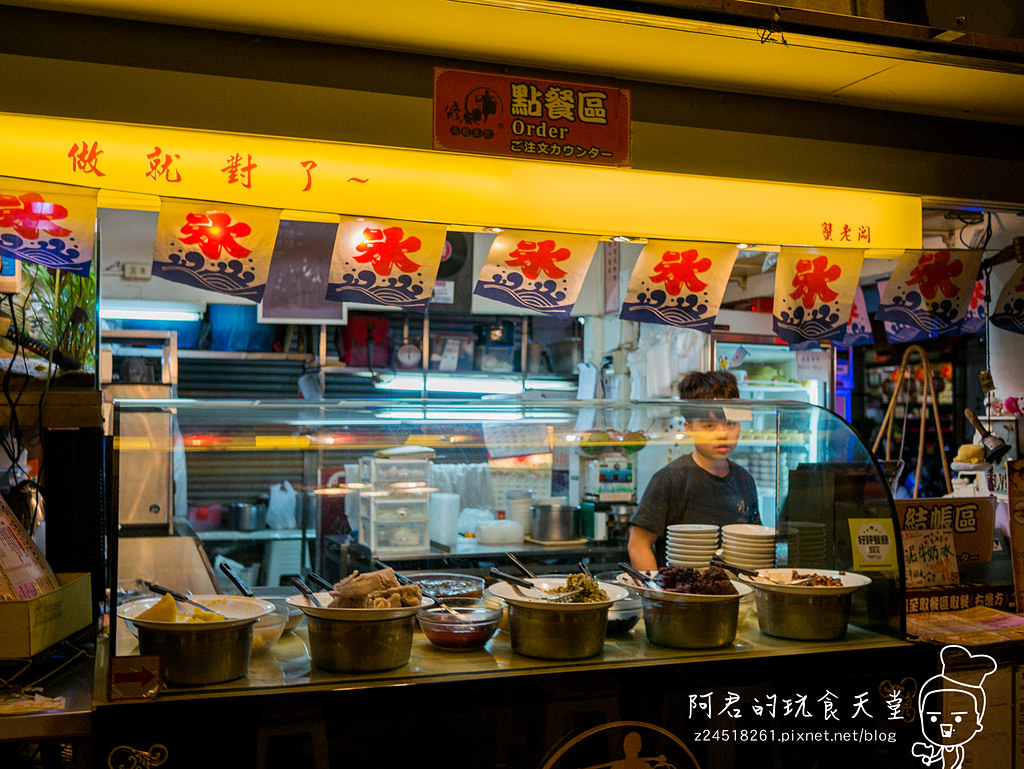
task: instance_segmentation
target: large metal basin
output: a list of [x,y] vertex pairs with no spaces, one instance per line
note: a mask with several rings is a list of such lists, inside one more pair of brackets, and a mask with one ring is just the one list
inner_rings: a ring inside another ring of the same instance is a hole
[[592,609],[582,609],[580,604],[572,605],[571,609],[534,608],[513,604],[508,605],[511,648],[514,652],[525,656],[548,659],[577,659],[598,655],[603,649],[608,619],[609,603],[603,603]]
[[759,628],[764,634],[782,638],[800,640],[823,640],[840,638],[846,633],[850,615],[851,594],[798,595],[757,589],[755,597]]
[[407,663],[410,657],[414,628],[414,615],[366,621],[351,621],[328,619],[307,615],[307,622],[310,645],[310,654],[313,664],[326,670],[349,672],[379,671],[399,667]]
[[740,595],[733,597],[714,597],[719,600],[681,600],[677,596],[670,600],[658,600],[645,595],[643,599],[643,612],[645,628],[648,640],[654,644],[675,648],[712,648],[733,643],[737,632]]
[[155,629],[141,625],[137,628],[140,653],[146,655],[155,654],[160,656],[161,679],[169,683],[191,685],[205,685],[232,680],[245,675],[249,664],[253,637],[254,618],[245,625],[210,629],[200,627],[196,630],[168,629]]

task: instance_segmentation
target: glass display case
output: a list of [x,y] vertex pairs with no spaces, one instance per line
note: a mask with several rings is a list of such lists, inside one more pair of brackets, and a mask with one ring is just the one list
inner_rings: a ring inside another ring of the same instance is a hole
[[[467,571],[483,574],[512,551],[546,571],[575,571],[581,559],[604,571],[624,560],[628,520],[655,471],[693,450],[683,415],[693,405],[683,401],[625,402],[545,400],[282,402],[119,400],[115,407],[115,430],[141,412],[164,414],[172,420],[174,440],[161,447],[127,434],[115,442],[115,473],[138,472],[163,451],[187,490],[191,509],[197,498],[265,499],[285,483],[292,493],[270,496],[266,527],[225,538],[216,527],[197,530],[179,513],[167,542],[152,536],[140,551],[129,527],[120,527],[121,550],[143,552],[128,565],[123,556],[110,567],[115,584],[126,590],[141,580],[172,579],[180,590],[232,589],[211,567],[221,554],[247,565],[264,562],[246,574],[254,584],[287,584],[286,576],[316,571],[333,579],[383,560],[405,570]],[[852,622],[901,636],[903,628],[901,561],[892,500],[874,458],[845,421],[812,403],[739,399],[724,406],[724,417],[741,425],[734,460],[752,473],[759,488],[761,523],[775,529],[775,566],[857,571],[871,576],[872,586],[856,596]],[[162,560],[150,553],[183,535],[206,544],[194,562],[207,567],[209,574],[157,572],[146,559],[185,563],[180,556]],[[573,508],[573,527],[552,540],[533,528],[529,508],[551,506]],[[268,568],[283,540],[305,549],[289,568]],[[236,547],[257,545],[247,563],[241,550],[225,550],[225,541]],[[330,557],[341,547],[348,551],[345,558]],[[215,526],[231,528],[230,515]],[[132,491],[114,482],[121,496]]]

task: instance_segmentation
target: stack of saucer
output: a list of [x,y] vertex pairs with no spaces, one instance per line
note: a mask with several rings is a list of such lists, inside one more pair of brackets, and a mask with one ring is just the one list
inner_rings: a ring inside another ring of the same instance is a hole
[[788,557],[787,564],[794,567],[819,568],[825,566],[826,556],[826,530],[824,524],[814,523],[790,522],[783,529],[783,537],[787,543],[788,549]]
[[669,565],[683,567],[707,567],[719,544],[719,526],[704,524],[674,524],[667,527],[666,557]]
[[752,524],[733,524],[722,527],[723,550],[722,560],[728,565],[754,570],[775,567],[775,544],[776,530],[770,527]]

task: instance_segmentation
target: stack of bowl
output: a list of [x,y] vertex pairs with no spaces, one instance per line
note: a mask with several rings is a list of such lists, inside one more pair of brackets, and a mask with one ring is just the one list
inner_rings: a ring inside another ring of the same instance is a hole
[[787,564],[796,567],[815,567],[826,563],[826,529],[824,524],[816,523],[790,522],[782,530],[783,539],[787,544]]
[[673,524],[667,526],[666,547],[667,565],[681,567],[707,567],[719,544],[719,526],[707,524]]
[[753,524],[733,524],[722,527],[723,548],[722,559],[726,565],[752,570],[775,567],[775,541],[776,533],[775,528]]

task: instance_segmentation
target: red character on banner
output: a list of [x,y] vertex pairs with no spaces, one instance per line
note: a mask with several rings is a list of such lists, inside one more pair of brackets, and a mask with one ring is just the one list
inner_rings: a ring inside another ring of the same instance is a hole
[[389,227],[383,230],[375,228],[366,228],[363,233],[363,241],[356,246],[361,255],[353,257],[356,262],[365,264],[370,263],[377,274],[383,276],[390,276],[393,266],[405,273],[416,272],[421,266],[407,257],[407,252],[417,252],[422,245],[420,238],[413,236],[406,237],[401,227]]
[[245,237],[252,233],[250,225],[244,222],[231,223],[230,215],[223,212],[213,212],[211,213],[190,213],[186,215],[186,223],[179,231],[185,236],[178,239],[185,245],[198,245],[203,255],[212,259],[219,259],[222,251],[235,258],[242,259],[251,251],[238,243],[237,238]]
[[[168,183],[177,183],[182,181],[182,177],[176,168],[172,169],[174,161],[181,157],[177,154],[163,153],[162,149],[158,146],[154,146],[154,150],[146,155],[149,162],[149,169],[145,175],[150,178],[156,180],[162,176]],[[171,172],[173,169],[173,177]]]
[[542,272],[551,278],[560,278],[565,276],[566,272],[554,264],[571,258],[571,252],[565,248],[556,248],[557,244],[552,240],[545,240],[538,243],[527,241],[519,241],[516,249],[510,252],[511,258],[505,264],[510,267],[520,267],[524,276],[531,280],[536,280]]
[[312,185],[312,172],[318,165],[314,160],[307,160],[305,161],[301,161],[300,165],[304,168],[306,175],[306,185],[302,190],[303,192],[311,190]]
[[959,260],[950,262],[950,254],[946,251],[935,252],[923,254],[907,281],[907,285],[918,285],[923,296],[931,301],[939,290],[945,298],[955,297],[959,290],[952,279],[960,275],[963,270],[963,263]]
[[94,141],[90,147],[87,142],[83,141],[80,147],[77,141],[68,152],[67,157],[73,160],[72,167],[74,172],[81,171],[87,173],[92,173],[101,178],[106,175],[98,169],[99,155],[103,154],[103,151],[98,149],[98,142]]
[[71,234],[71,230],[64,228],[51,220],[65,218],[68,214],[67,209],[60,205],[46,202],[39,193],[27,193],[20,196],[6,195],[0,194],[0,228],[13,228],[18,235],[29,240],[39,239],[41,233],[57,237],[63,237]]
[[709,285],[697,278],[697,273],[706,272],[711,266],[711,260],[705,257],[701,259],[696,249],[691,249],[684,252],[668,251],[664,252],[661,259],[654,269],[654,273],[648,277],[653,282],[664,282],[666,291],[676,297],[684,285],[691,293],[701,291]]
[[227,165],[219,171],[228,174],[228,184],[240,183],[243,188],[250,189],[252,184],[252,172],[258,165],[253,162],[251,154],[246,156],[247,160],[243,165],[242,156],[236,153],[228,158]]
[[822,255],[812,259],[801,259],[797,261],[796,273],[791,284],[798,289],[790,294],[791,298],[801,300],[805,309],[811,309],[819,296],[822,302],[830,302],[838,297],[838,293],[831,289],[828,284],[838,279],[842,273],[841,267],[837,265],[830,265],[826,256]]

